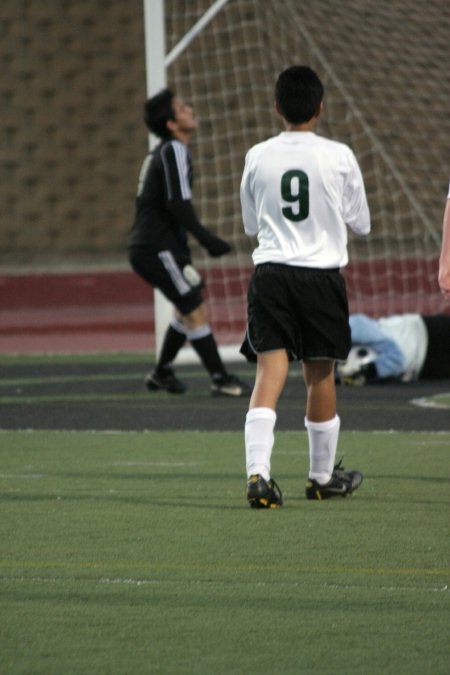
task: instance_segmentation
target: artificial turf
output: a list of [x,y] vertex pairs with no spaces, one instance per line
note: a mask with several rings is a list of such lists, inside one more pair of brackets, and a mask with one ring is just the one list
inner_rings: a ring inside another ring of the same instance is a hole
[[254,511],[246,505],[242,433],[232,432],[175,432],[104,433],[42,432],[0,432],[1,547],[0,574],[1,606],[0,673],[5,674],[177,674],[368,673],[448,673],[449,649],[449,434],[343,432],[340,444],[346,468],[358,468],[366,475],[362,487],[352,498],[307,502],[303,492],[308,463],[306,433],[278,432],[273,458],[273,473],[284,493],[285,505],[278,510]]

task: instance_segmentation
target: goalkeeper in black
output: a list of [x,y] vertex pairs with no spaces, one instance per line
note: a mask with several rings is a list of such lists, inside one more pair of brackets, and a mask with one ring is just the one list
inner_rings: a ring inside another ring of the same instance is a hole
[[188,242],[188,233],[195,237],[213,258],[228,254],[231,249],[228,243],[208,231],[199,221],[192,204],[192,164],[188,143],[197,126],[192,108],[167,88],[145,102],[144,117],[147,128],[162,140],[144,160],[139,178],[135,217],[129,241],[129,259],[133,270],[150,285],[158,289],[175,306],[175,314],[166,332],[158,360],[153,371],[147,375],[146,384],[149,391],[164,390],[176,394],[183,393],[187,387],[174,374],[171,362],[188,339],[211,377],[212,395],[242,396],[250,394],[250,388],[236,377],[227,372],[218,351],[216,342],[210,327],[202,293],[205,284],[199,272],[193,267]]

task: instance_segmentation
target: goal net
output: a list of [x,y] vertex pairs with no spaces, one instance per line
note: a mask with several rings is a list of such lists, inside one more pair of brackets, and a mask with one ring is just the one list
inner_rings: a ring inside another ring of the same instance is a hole
[[[308,64],[318,72],[325,85],[325,113],[316,132],[351,145],[358,159],[364,176],[372,220],[372,234],[361,238],[349,232],[350,265],[345,269],[351,312],[363,311],[373,316],[405,312],[435,313],[449,310],[437,287],[437,262],[440,247],[442,219],[448,187],[450,150],[448,56],[448,30],[449,8],[439,0],[405,0],[401,4],[385,0],[318,0],[306,6],[296,0],[230,0],[167,70],[167,84],[192,103],[200,124],[192,146],[194,161],[194,201],[203,224],[232,243],[233,254],[218,260],[212,260],[192,241],[194,259],[207,278],[210,319],[220,345],[240,343],[245,329],[245,305],[247,284],[252,270],[251,253],[256,242],[244,235],[240,212],[239,189],[245,154],[250,146],[282,130],[273,112],[273,87],[279,71],[295,63]],[[166,48],[170,51],[210,7],[211,0],[165,0]]]

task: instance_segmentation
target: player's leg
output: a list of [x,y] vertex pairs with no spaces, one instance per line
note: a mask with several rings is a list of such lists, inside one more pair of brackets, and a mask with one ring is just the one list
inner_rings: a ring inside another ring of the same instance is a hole
[[304,378],[307,391],[307,399],[305,423],[308,435],[309,444],[310,466],[309,475],[306,487],[306,495],[308,499],[322,499],[337,496],[345,496],[358,488],[362,481],[362,475],[356,471],[346,471],[336,464],[336,455],[340,426],[340,419],[336,412],[336,395],[333,360],[306,360],[303,365]]
[[212,379],[222,377],[226,374],[226,370],[218,351],[218,347],[208,321],[208,317],[206,305],[203,301],[201,305],[191,312],[182,316],[179,313],[179,318],[185,328],[187,337],[200,359]]
[[307,395],[305,426],[308,430],[310,458],[310,470],[309,477],[323,484],[329,482],[334,467],[340,423],[336,411],[336,395],[334,377],[334,360],[313,360],[303,362],[303,372]]
[[280,490],[271,476],[271,458],[274,442],[274,429],[276,421],[276,406],[286,380],[289,366],[288,356],[286,350],[278,350],[273,352],[258,354],[255,383],[245,424],[245,441],[247,482],[247,499],[252,507],[276,507],[282,505],[282,496]]
[[306,495],[308,499],[322,499],[335,496],[344,496],[354,491],[362,483],[362,475],[355,471],[344,471],[341,466],[335,464],[340,428],[340,420],[336,410],[336,392],[334,376],[334,361],[345,359],[351,346],[351,339],[348,318],[348,306],[344,279],[338,270],[310,270],[299,273],[299,281],[303,280],[298,297],[299,313],[302,312],[302,351],[304,378],[307,391],[307,399],[305,425],[308,433],[310,460],[309,476],[306,485]]
[[[207,311],[199,290],[196,298],[183,296],[175,299],[177,307],[174,317],[168,327],[165,334],[159,357],[154,370],[147,378],[148,389],[159,388],[167,382],[167,386],[162,386],[170,393],[182,393],[186,389],[185,385],[174,376],[172,364],[186,340],[190,341],[194,349],[213,380],[225,377],[227,373],[220,357],[215,340],[208,323]],[[188,311],[191,306],[197,304],[194,308]]]
[[211,390],[214,395],[245,396],[250,395],[250,387],[235,376],[228,373],[220,356],[214,336],[208,323],[207,311],[202,296],[203,280],[200,274],[194,269],[188,256],[175,254],[168,250],[155,254],[137,249],[130,251],[129,258],[134,271],[153,287],[159,289],[162,293],[176,308],[176,314],[167,329],[163,341],[158,360],[153,371],[146,376],[146,386],[150,391],[163,390],[177,394],[185,392],[186,387],[174,374],[172,364],[186,340],[189,340],[212,378]]
[[199,299],[200,305],[190,312],[184,315],[176,308],[174,317],[171,321],[166,331],[161,348],[159,357],[154,371],[161,374],[166,370],[170,368],[178,353],[185,343],[188,338],[188,334],[201,326],[203,327],[207,322],[206,311],[200,297]]
[[271,475],[271,458],[274,442],[274,431],[276,420],[276,406],[286,380],[289,364],[289,355],[296,352],[294,344],[296,339],[292,334],[292,323],[290,319],[290,301],[291,278],[287,266],[268,264],[256,266],[248,288],[247,332],[240,351],[251,362],[257,361],[257,368],[254,387],[245,421],[245,440],[247,483],[247,500],[253,508],[282,506],[282,495]]
[[246,396],[250,395],[250,387],[234,375],[228,373],[220,355],[216,341],[213,333],[208,322],[208,318],[206,306],[203,302],[201,305],[191,312],[184,315],[178,314],[179,319],[183,324],[186,330],[186,335],[191,344],[211,378],[211,391],[213,395],[222,395],[235,397]]
[[[170,302],[183,313],[187,314],[202,304],[201,285],[201,279],[194,287],[189,279],[184,276],[183,269],[189,261],[187,257],[183,260],[179,259],[170,251],[161,251],[157,253],[140,249],[130,249],[129,258],[132,268],[141,278],[153,288],[157,288],[166,298]],[[186,328],[178,317],[174,317],[167,328],[162,344],[158,360],[153,370],[146,377],[146,386],[151,391],[163,390],[177,394],[183,393],[186,389],[186,385],[176,378],[171,365],[187,339]]]
[[186,385],[177,378],[173,371],[172,364],[178,353],[185,343],[187,338],[185,327],[175,316],[167,328],[163,340],[158,360],[153,371],[149,373],[146,379],[147,388],[152,391],[163,389],[170,393],[179,394],[184,393],[186,389]]
[[282,349],[257,355],[257,366],[254,386],[249,405],[249,409],[261,407],[270,408],[275,411],[279,397],[284,387],[288,372],[289,364],[288,356],[286,350]]
[[334,373],[334,360],[328,359],[318,359],[316,360],[305,360],[303,366],[303,372],[307,394],[306,417],[312,422],[325,422],[336,416],[336,393]]

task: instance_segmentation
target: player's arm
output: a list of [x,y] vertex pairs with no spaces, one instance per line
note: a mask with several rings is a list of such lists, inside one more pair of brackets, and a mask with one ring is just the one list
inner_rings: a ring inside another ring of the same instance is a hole
[[381,379],[401,376],[406,368],[406,362],[405,357],[396,342],[384,334],[378,325],[376,321],[363,314],[352,314],[349,320],[351,331],[352,344],[363,345],[370,348],[376,353],[376,357],[373,363],[375,369],[374,378]]
[[371,228],[370,215],[362,174],[355,156],[349,148],[347,160],[348,162],[345,174],[345,179],[343,197],[343,215],[345,223],[356,233],[364,235],[369,233]]
[[180,224],[197,239],[200,244],[206,249],[211,256],[216,257],[229,253],[231,248],[227,242],[211,233],[200,223],[192,203],[192,195],[189,176],[189,165],[187,151],[183,143],[178,142],[166,144],[161,154],[164,169],[167,207],[174,221]]
[[255,207],[254,199],[251,187],[251,159],[248,152],[246,158],[245,165],[240,188],[240,196],[243,221],[245,233],[250,236],[255,236],[258,232],[258,224]]
[[209,232],[199,221],[191,202],[187,200],[171,200],[168,205],[170,211],[175,221],[181,223],[197,240],[208,252],[213,257],[218,257],[226,254],[230,252],[231,248],[229,244],[219,237]]

